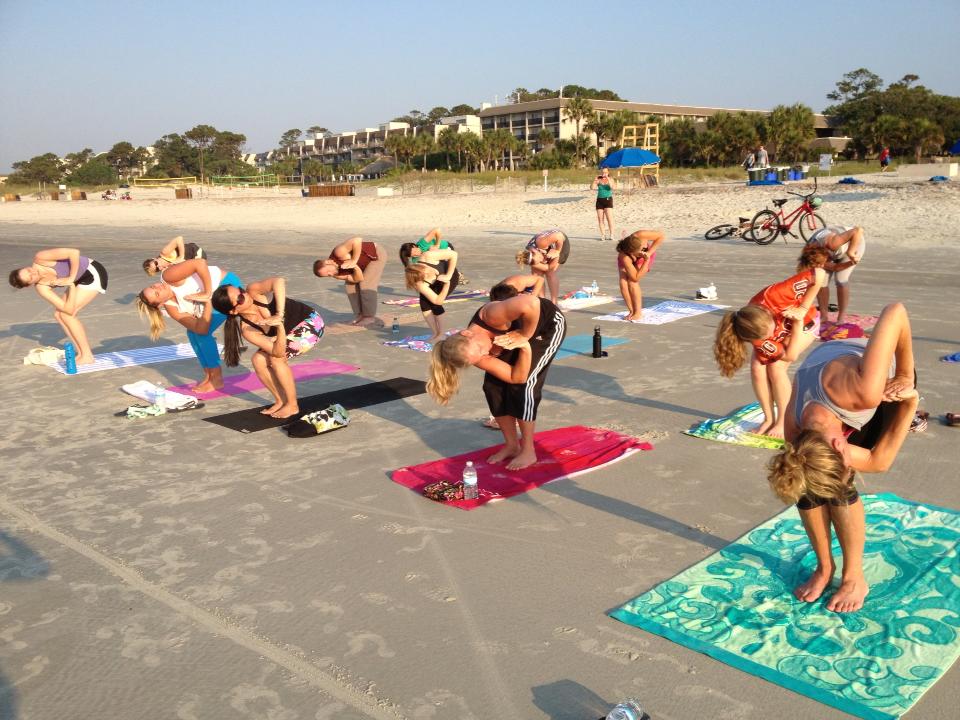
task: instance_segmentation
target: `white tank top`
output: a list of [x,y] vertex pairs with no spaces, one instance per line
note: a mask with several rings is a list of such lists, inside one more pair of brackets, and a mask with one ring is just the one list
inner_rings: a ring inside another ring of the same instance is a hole
[[[200,277],[195,273],[183,281],[178,287],[165,282],[174,293],[174,298],[163,304],[177,307],[180,312],[193,315],[196,307],[195,302],[184,299],[189,295],[200,293],[203,289]],[[223,272],[218,266],[208,266],[212,287],[206,289],[209,294],[219,286],[223,276]]]

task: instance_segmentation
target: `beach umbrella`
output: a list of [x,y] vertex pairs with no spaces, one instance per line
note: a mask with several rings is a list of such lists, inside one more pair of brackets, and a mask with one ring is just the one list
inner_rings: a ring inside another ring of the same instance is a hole
[[960,140],[958,140],[950,149],[950,154],[960,154]]
[[617,151],[609,155],[600,163],[599,168],[637,167],[658,164],[661,158],[651,151],[633,147],[629,147]]

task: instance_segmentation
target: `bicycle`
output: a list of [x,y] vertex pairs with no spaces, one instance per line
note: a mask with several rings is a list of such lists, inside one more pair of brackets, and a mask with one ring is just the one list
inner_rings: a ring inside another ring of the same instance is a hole
[[806,241],[818,230],[826,226],[825,220],[814,211],[822,205],[822,199],[817,194],[817,181],[815,177],[815,186],[812,193],[805,194],[788,191],[789,194],[802,198],[801,204],[787,215],[784,214],[783,207],[790,199],[774,199],[773,203],[777,210],[763,209],[752,218],[750,231],[757,245],[768,245],[779,235],[783,235],[786,243],[786,234],[796,237],[792,230],[793,225],[798,223],[801,236]]
[[721,239],[727,237],[738,237],[742,236],[745,240],[752,241],[751,222],[751,218],[741,216],[738,218],[739,224],[721,224],[714,227],[707,231],[704,235],[705,239],[710,240]]

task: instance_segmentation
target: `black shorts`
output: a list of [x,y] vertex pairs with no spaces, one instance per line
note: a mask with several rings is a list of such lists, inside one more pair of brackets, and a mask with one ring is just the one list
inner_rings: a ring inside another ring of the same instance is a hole
[[209,263],[208,257],[204,251],[198,244],[190,242],[184,245],[184,260],[201,259],[207,259]]
[[104,266],[95,260],[91,260],[89,265],[93,267],[96,273],[96,277],[90,270],[89,267],[74,281],[74,285],[79,286],[92,286],[96,289],[103,291],[107,290],[108,280],[108,273]]
[[[483,389],[491,415],[495,417],[510,416],[522,421],[535,421],[547,372],[565,336],[566,331],[564,315],[559,309],[554,309],[552,321],[542,333],[535,336],[530,342],[532,352],[530,373],[526,382],[521,384],[507,383],[487,373],[484,378]],[[512,364],[519,350],[501,354],[501,359]]]
[[[445,308],[441,305],[437,305],[433,303],[421,294],[419,296],[419,307],[423,313],[431,312],[434,316],[439,316],[445,313]],[[454,271],[450,283],[450,288],[448,296],[454,292],[459,283],[460,275],[459,271]],[[429,286],[434,293],[438,294],[443,291],[444,283],[436,281]]]
[[596,203],[596,210],[607,209],[613,209],[613,197],[608,198],[597,198]]

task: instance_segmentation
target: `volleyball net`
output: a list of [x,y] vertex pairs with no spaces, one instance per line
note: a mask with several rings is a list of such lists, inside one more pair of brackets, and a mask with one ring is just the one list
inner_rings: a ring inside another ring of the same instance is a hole
[[182,187],[193,184],[196,184],[198,180],[196,176],[188,176],[190,177],[167,178],[153,178],[137,177],[133,178],[134,187]]
[[275,186],[279,184],[276,174],[261,174],[252,176],[210,176],[208,179],[211,185],[218,186],[251,187],[262,187]]

